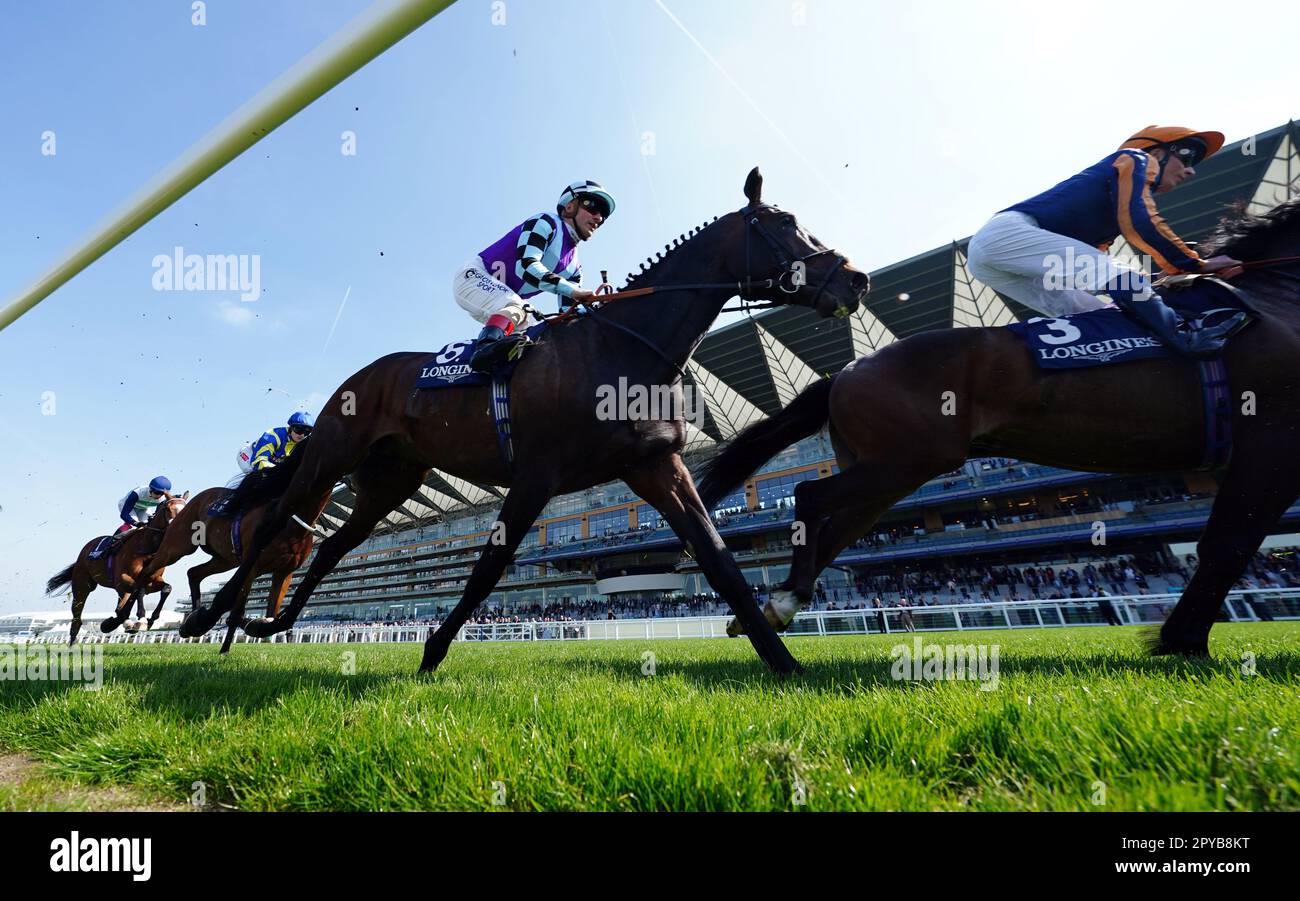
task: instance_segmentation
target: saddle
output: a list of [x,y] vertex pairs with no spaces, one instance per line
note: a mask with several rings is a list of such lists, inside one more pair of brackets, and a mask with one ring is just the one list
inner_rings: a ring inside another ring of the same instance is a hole
[[421,368],[414,385],[415,390],[488,385],[492,381],[508,381],[525,352],[539,341],[547,325],[546,321],[530,327],[523,332],[524,340],[512,349],[510,357],[490,373],[480,373],[471,369],[469,364],[477,344],[476,339],[454,342],[447,345],[433,355]]
[[1163,300],[1197,329],[1203,327],[1219,315],[1230,315],[1240,312],[1246,312],[1254,319],[1261,319],[1261,315],[1246,293],[1225,280],[1210,274],[1183,274],[1163,278],[1153,283]]
[[[1109,308],[1058,318],[1036,318],[1006,327],[1024,342],[1039,367],[1046,370],[1081,368],[1150,359],[1180,359],[1175,352],[1167,348],[1141,325],[1118,309]],[[1245,293],[1222,280],[1208,275],[1190,275],[1167,278],[1157,283],[1161,298],[1187,321],[1190,328],[1199,329],[1239,312],[1246,312],[1256,320],[1261,316]]]

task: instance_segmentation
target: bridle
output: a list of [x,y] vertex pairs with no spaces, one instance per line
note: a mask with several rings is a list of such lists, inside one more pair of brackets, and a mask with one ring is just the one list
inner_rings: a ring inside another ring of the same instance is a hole
[[[798,294],[806,286],[797,280],[797,275],[806,271],[808,262],[828,255],[840,265],[828,265],[826,274],[816,288],[810,300],[788,304],[816,310],[817,302],[840,267],[847,264],[847,258],[831,248],[822,248],[795,259],[759,218],[758,212],[779,209],[770,204],[750,203],[738,212],[746,219],[745,248],[745,274],[743,280],[734,282],[701,283],[658,285],[615,292],[601,296],[599,300],[575,302],[569,309],[557,314],[545,314],[525,304],[525,311],[537,318],[557,324],[576,317],[578,308],[584,309],[594,321],[626,333],[651,349],[674,368],[682,379],[686,371],[671,359],[658,345],[635,330],[609,319],[600,312],[606,304],[616,300],[672,291],[733,289],[743,304],[737,308],[723,308],[720,312],[747,311],[785,305],[770,301],[756,301],[752,299],[753,291],[775,288],[788,295]],[[755,233],[767,244],[775,259],[779,271],[775,277],[755,280],[752,275],[752,240]],[[790,279],[788,288],[785,280],[788,275]]]
[[[751,204],[739,211],[747,220],[745,263],[746,272],[745,289],[738,292],[741,300],[751,303],[750,309],[755,308],[755,302],[746,297],[746,291],[752,291],[753,283],[750,276],[751,266],[751,238],[755,232],[766,242],[777,262],[779,273],[775,279],[766,279],[763,287],[776,287],[786,294],[797,294],[804,285],[795,280],[797,273],[806,272],[808,262],[829,255],[837,264],[828,266],[825,276],[818,285],[810,301],[794,304],[816,310],[817,302],[840,267],[848,263],[847,258],[830,247],[814,251],[796,259],[791,257],[757,214],[761,210],[777,210],[775,206],[764,204]],[[788,274],[790,278],[790,288],[786,287],[784,280]],[[778,305],[770,302],[756,308]]]

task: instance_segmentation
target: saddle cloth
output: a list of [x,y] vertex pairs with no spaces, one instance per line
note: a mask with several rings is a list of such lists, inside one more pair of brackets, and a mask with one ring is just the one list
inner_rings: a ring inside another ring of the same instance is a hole
[[[1178,357],[1139,324],[1117,308],[1110,308],[1059,318],[1037,318],[1007,326],[1011,332],[1024,342],[1040,368],[1051,370],[1089,367],[1148,359]],[[1217,279],[1199,278],[1183,288],[1161,287],[1160,296],[1195,328],[1216,324],[1225,316],[1244,311],[1257,315],[1240,293]]]
[[537,340],[548,324],[544,322],[532,326],[523,333],[530,341],[520,346],[519,353],[504,363],[493,373],[479,373],[471,369],[469,363],[477,343],[477,339],[455,342],[447,345],[435,354],[422,366],[415,383],[415,389],[431,389],[487,385],[494,380],[508,380],[526,348]]

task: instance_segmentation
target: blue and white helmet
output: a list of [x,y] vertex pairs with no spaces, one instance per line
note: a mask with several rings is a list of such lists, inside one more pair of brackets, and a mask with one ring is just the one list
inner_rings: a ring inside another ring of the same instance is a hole
[[151,480],[149,484],[149,489],[158,492],[170,492],[172,489],[172,484],[168,478],[164,476],[158,476]]
[[314,419],[311,414],[304,411],[297,411],[290,416],[286,424],[291,427],[296,426],[306,429],[314,429]]
[[557,202],[557,212],[561,212],[564,206],[583,195],[594,195],[603,199],[609,210],[604,218],[609,218],[615,208],[615,202],[611,194],[604,189],[599,183],[589,180],[581,180],[568,185],[561,194]]

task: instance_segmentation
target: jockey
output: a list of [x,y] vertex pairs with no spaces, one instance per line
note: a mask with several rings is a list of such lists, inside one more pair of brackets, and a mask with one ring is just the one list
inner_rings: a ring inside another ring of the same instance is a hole
[[1174,351],[1197,360],[1217,357],[1228,337],[1249,321],[1245,313],[1238,313],[1216,327],[1193,331],[1183,330],[1184,321],[1154,292],[1144,272],[1117,260],[1105,251],[1121,233],[1136,252],[1148,256],[1165,274],[1218,272],[1240,266],[1240,262],[1224,255],[1203,260],[1173,232],[1158,214],[1153,195],[1169,191],[1195,175],[1195,166],[1219,150],[1225,139],[1221,133],[1178,127],[1151,126],[1130,137],[1119,149],[1084,171],[1038,195],[998,212],[970,239],[967,262],[972,275],[991,288],[1047,316],[1059,317],[1109,306],[1095,295],[1104,294]]
[[264,433],[260,438],[240,449],[238,460],[241,469],[245,472],[255,469],[265,469],[280,463],[291,454],[294,450],[314,429],[314,418],[306,411],[297,411],[290,416],[285,427],[274,428]]
[[120,517],[124,524],[116,530],[119,534],[144,525],[153,514],[162,500],[170,495],[172,484],[166,476],[158,476],[150,481],[147,486],[141,486],[130,492],[118,504]]
[[454,271],[453,292],[457,303],[483,325],[470,365],[475,371],[488,373],[525,339],[522,334],[512,334],[525,323],[524,300],[544,291],[559,295],[561,306],[590,299],[596,293],[580,289],[581,267],[577,252],[577,243],[588,240],[616,208],[612,196],[594,181],[578,181],[566,187],[557,201],[554,214],[543,212],[531,217]]
[[166,476],[157,476],[145,486],[141,486],[133,490],[118,502],[117,506],[122,524],[116,531],[111,541],[106,545],[98,547],[88,555],[88,559],[94,560],[115,552],[125,538],[125,533],[129,533],[135,528],[144,526],[162,501],[170,496],[172,484]]

